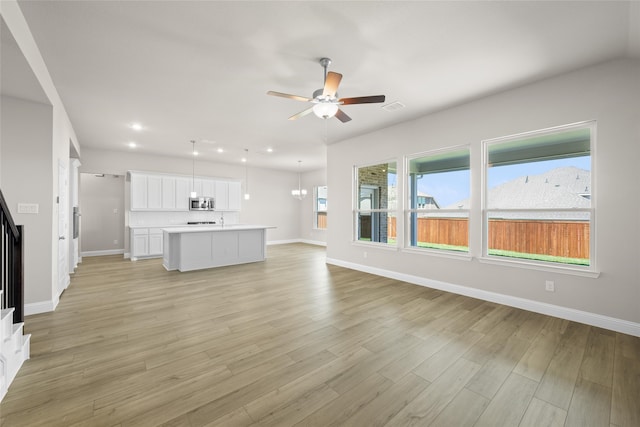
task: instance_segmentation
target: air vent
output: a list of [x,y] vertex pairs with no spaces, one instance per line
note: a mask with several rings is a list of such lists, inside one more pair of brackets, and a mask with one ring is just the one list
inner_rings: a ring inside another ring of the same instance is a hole
[[382,107],[383,109],[390,112],[399,110],[405,107],[405,105],[400,102],[397,101],[383,106]]

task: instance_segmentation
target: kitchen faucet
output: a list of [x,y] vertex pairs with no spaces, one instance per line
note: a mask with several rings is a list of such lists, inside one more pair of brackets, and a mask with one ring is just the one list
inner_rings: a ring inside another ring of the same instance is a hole
[[221,213],[221,219],[220,217],[221,226],[224,227],[224,213]]

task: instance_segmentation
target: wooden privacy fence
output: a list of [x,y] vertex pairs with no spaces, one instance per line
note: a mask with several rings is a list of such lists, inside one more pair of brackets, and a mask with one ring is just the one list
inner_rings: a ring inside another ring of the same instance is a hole
[[[589,240],[589,221],[491,219],[489,222],[488,237],[489,248],[523,253],[536,254],[588,259],[590,247]],[[417,241],[458,246],[468,246],[468,218],[417,218]],[[396,217],[389,217],[389,238],[396,238]]]

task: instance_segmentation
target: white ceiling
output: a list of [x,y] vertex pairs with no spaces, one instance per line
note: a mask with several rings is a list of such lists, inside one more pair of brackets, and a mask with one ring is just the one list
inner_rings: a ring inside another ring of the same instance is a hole
[[[300,159],[305,171],[325,166],[326,145],[408,120],[464,102],[570,70],[616,58],[640,56],[639,3],[607,1],[601,2],[394,2],[171,1],[24,1],[19,3],[75,129],[81,147],[128,151],[127,142],[137,141],[137,152],[190,157],[192,138],[203,159],[220,162],[238,163],[247,147],[252,165],[296,171]],[[342,108],[354,119],[347,123],[308,116],[290,122],[286,118],[308,107],[305,103],[265,95],[268,90],[306,96],[322,86],[323,72],[317,61],[326,56],[334,60],[329,69],[344,74],[338,93],[343,97],[385,94],[387,104],[398,101],[407,107],[394,111],[384,111],[381,104],[349,105]],[[129,126],[135,120],[146,126],[142,132],[134,132]],[[215,151],[219,146],[225,150],[221,155]]]

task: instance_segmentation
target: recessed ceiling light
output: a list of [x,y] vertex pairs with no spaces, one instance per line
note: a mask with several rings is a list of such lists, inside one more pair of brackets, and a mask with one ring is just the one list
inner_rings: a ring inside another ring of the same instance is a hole
[[223,153],[224,152],[223,148],[217,148],[217,152],[219,153]]
[[129,142],[128,145],[131,148],[136,148],[137,146],[137,144],[136,143],[132,141],[133,142]]
[[130,125],[131,129],[135,130],[136,131],[140,131],[144,128],[143,127],[140,123],[135,122]]
[[247,162],[247,158],[244,157],[240,160],[243,162]]
[[194,156],[198,156],[199,154],[199,152],[197,151],[193,151],[192,154]]
[[268,153],[272,153],[273,152],[273,148],[269,147],[268,146],[267,151]]

